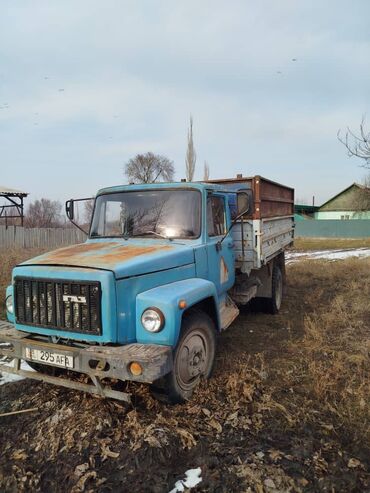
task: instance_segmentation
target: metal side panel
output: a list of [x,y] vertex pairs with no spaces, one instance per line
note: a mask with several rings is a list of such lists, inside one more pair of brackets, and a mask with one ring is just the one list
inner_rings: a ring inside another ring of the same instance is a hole
[[261,263],[266,263],[271,259],[282,251],[293,242],[294,228],[294,221],[293,216],[287,216],[283,217],[279,217],[266,219],[261,219]]
[[235,266],[245,273],[249,273],[252,269],[256,267],[257,256],[255,248],[255,233],[253,227],[253,222],[248,220],[249,221],[237,222],[232,229],[232,236],[234,244],[235,258]]
[[283,216],[270,218],[250,220],[236,223],[233,228],[232,233],[234,244],[236,267],[240,268],[241,272],[249,274],[252,269],[259,269],[270,260],[277,255],[293,242],[294,232],[294,221],[293,216]]

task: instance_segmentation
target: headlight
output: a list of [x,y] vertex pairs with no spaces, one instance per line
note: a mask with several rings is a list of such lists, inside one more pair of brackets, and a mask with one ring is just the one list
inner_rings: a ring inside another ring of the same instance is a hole
[[6,298],[6,308],[8,312],[12,314],[14,313],[13,296],[11,295]]
[[143,326],[147,331],[152,332],[159,332],[163,328],[165,319],[163,313],[157,308],[151,307],[153,308],[146,309],[143,313],[141,317],[141,322]]

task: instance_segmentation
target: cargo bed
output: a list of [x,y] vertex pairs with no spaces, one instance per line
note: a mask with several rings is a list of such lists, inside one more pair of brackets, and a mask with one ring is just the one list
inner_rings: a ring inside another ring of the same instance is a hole
[[245,177],[238,175],[236,179],[209,180],[210,183],[223,184],[225,188],[234,191],[247,187],[253,191],[253,205],[249,213],[243,216],[234,226],[232,230],[236,260],[236,269],[248,274],[254,269],[259,269],[276,256],[283,252],[285,248],[293,243],[294,233],[294,189],[285,186],[259,176]]

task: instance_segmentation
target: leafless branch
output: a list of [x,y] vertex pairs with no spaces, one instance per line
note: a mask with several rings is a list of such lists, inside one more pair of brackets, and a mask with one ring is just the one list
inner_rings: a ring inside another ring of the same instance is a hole
[[340,142],[346,147],[348,156],[352,157],[353,156],[357,157],[363,160],[365,162],[361,165],[365,168],[370,169],[370,132],[367,132],[365,128],[365,116],[363,116],[360,124],[359,131],[358,135],[349,128],[347,128],[346,132],[343,138],[340,130],[338,130],[337,137]]

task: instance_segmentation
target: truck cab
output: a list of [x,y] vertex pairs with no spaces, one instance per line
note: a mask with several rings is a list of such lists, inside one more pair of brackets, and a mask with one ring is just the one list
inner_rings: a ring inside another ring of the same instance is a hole
[[[0,351],[14,358],[13,372],[41,380],[127,401],[129,396],[105,384],[108,380],[135,381],[151,383],[171,401],[180,402],[189,399],[200,378],[208,378],[211,373],[215,355],[217,333],[229,326],[239,313],[238,305],[246,303],[254,296],[260,295],[280,306],[284,273],[282,253],[284,249],[292,240],[292,223],[289,216],[289,230],[270,259],[265,261],[249,251],[248,240],[243,236],[250,234],[252,242],[256,242],[255,220],[246,219],[256,213],[255,193],[252,182],[243,181],[236,183],[159,183],[117,186],[100,190],[96,196],[88,238],[85,243],[60,249],[29,260],[13,269],[12,282],[7,291],[7,322],[0,331],[0,339],[6,343]],[[68,372],[85,373],[92,382],[83,384],[67,377]],[[37,372],[21,370],[20,362],[24,358]],[[73,221],[74,201],[68,201],[67,214]],[[280,272],[273,292],[274,275],[271,259]]]

